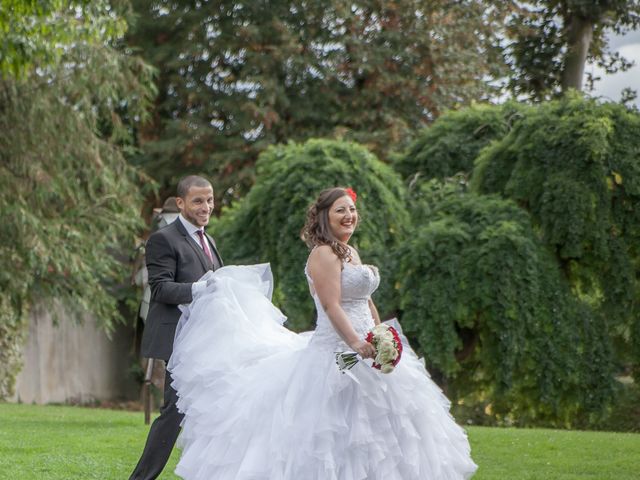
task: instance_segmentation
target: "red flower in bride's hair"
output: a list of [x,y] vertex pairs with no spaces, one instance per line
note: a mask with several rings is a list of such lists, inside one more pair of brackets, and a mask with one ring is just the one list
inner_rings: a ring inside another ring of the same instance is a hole
[[350,196],[354,203],[357,199],[357,195],[355,191],[350,187],[345,189],[345,192]]

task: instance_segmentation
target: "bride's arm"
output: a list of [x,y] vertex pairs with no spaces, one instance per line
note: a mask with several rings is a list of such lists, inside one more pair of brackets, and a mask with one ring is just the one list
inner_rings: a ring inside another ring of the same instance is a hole
[[373,358],[375,354],[375,348],[358,335],[340,304],[341,294],[341,273],[342,263],[329,246],[320,246],[311,253],[308,264],[308,272],[313,282],[313,286],[322,306],[330,320],[334,328],[347,344],[364,358]]

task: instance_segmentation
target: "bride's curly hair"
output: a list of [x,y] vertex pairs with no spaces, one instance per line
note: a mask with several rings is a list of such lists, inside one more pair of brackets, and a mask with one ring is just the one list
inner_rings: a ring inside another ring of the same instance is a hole
[[329,245],[335,254],[343,261],[347,262],[351,260],[351,251],[347,245],[337,239],[332,233],[329,222],[329,209],[334,202],[339,198],[349,195],[344,187],[334,187],[322,191],[314,203],[308,208],[306,222],[301,232],[301,237],[310,249],[320,245]]

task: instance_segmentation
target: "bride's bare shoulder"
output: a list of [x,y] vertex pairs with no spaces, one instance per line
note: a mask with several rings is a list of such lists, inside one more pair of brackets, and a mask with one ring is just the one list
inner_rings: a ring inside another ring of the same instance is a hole
[[337,265],[340,266],[341,264],[339,257],[335,253],[329,245],[320,245],[311,250],[308,260],[309,269],[321,268],[325,268]]

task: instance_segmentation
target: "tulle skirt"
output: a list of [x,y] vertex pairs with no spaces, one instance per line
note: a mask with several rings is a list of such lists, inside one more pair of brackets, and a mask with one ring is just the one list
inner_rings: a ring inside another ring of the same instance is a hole
[[310,334],[295,334],[281,325],[286,318],[270,303],[271,280],[268,264],[242,267],[225,267],[209,275],[216,279],[214,289],[198,296],[184,312],[177,330],[173,353],[168,367],[179,395],[178,408],[185,413],[179,444],[183,452],[175,472],[182,478],[192,480],[446,480],[470,478],[477,467],[471,459],[468,438],[449,414],[449,401],[431,380],[422,363],[405,342],[402,360],[392,373],[385,375],[361,361],[346,376],[336,367],[334,349],[324,344],[314,344]]

